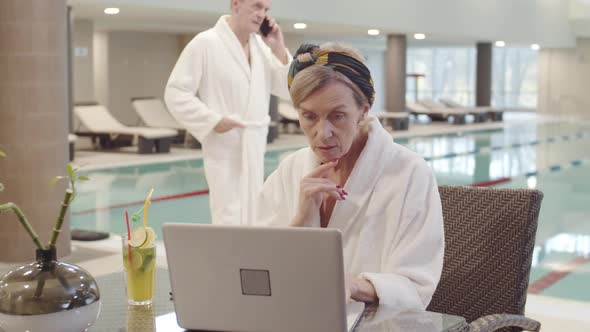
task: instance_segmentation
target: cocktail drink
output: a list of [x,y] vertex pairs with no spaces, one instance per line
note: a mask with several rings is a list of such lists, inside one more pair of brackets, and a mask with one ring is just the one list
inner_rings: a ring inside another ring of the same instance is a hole
[[155,281],[155,268],[156,256],[155,233],[150,227],[138,227],[133,232],[129,241],[126,234],[122,238],[122,244],[123,262],[126,279],[126,287],[128,299],[128,303],[132,305],[148,305],[152,303],[154,293]]

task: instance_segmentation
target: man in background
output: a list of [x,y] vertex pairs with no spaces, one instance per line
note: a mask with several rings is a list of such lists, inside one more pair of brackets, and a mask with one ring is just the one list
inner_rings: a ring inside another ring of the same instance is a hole
[[[214,27],[195,36],[182,52],[172,72],[166,87],[165,100],[168,108],[174,117],[194,136],[202,143],[205,174],[208,183],[212,223],[217,224],[248,224],[255,214],[256,198],[262,187],[264,176],[264,155],[270,118],[268,114],[271,93],[288,100],[287,78],[290,56],[285,46],[281,29],[274,19],[266,16],[272,0],[231,0],[231,15],[221,16]],[[267,32],[266,37],[260,32],[263,21]]]

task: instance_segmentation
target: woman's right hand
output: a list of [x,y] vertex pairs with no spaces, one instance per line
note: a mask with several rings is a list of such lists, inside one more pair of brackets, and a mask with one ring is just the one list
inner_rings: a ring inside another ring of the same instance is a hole
[[314,224],[317,220],[319,225],[320,210],[325,194],[337,200],[344,200],[346,194],[342,188],[327,177],[339,161],[335,160],[321,165],[315,169],[309,174],[301,180],[300,185],[299,204],[297,214],[291,224],[291,226],[310,226]]
[[229,131],[235,128],[245,128],[245,125],[242,123],[233,119],[226,117],[224,117],[218,122],[214,128],[214,131],[218,133],[224,133]]

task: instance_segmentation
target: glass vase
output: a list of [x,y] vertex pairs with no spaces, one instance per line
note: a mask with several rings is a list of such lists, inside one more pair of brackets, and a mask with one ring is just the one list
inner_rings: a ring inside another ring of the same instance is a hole
[[80,267],[72,264],[61,262],[56,259],[55,247],[50,250],[36,250],[36,261],[13,269],[0,278],[0,331],[58,332],[78,332],[87,330],[95,321],[100,310],[100,294],[98,286],[94,278],[86,271]]

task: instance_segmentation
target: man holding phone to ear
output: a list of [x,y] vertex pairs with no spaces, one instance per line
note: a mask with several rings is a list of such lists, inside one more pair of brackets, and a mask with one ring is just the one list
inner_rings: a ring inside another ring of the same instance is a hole
[[220,224],[248,224],[255,214],[256,198],[262,187],[264,176],[264,155],[270,118],[268,114],[271,93],[285,99],[289,99],[287,75],[291,57],[286,48],[281,28],[274,19],[266,16],[272,0],[231,0],[231,15],[221,16],[214,27],[195,36],[182,52],[172,72],[166,87],[165,100],[170,112],[194,136],[202,143],[205,174],[208,183],[212,223]]

